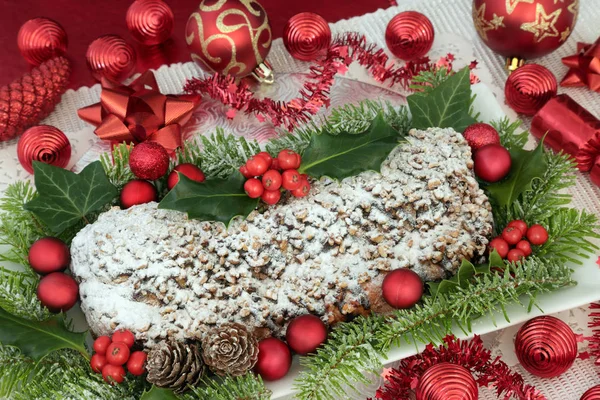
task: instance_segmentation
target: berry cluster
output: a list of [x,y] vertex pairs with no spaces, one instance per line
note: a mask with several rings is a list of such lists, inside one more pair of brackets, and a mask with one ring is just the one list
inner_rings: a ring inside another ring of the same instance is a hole
[[299,154],[291,150],[281,150],[275,159],[268,152],[262,152],[250,158],[239,170],[247,179],[244,185],[244,189],[250,198],[261,198],[266,204],[273,205],[277,203],[281,198],[281,188],[290,191],[293,196],[298,197],[303,197],[307,195],[310,189],[310,185],[307,176],[299,174],[297,170],[300,166],[301,162],[301,158]]
[[132,332],[128,330],[118,330],[111,337],[107,336],[100,336],[94,342],[93,347],[95,354],[91,357],[90,364],[93,371],[102,374],[104,380],[112,385],[116,383],[122,383],[126,374],[123,364],[126,364],[127,369],[132,375],[139,376],[144,374],[147,355],[144,351],[131,351],[135,341],[135,338]]
[[529,227],[523,220],[514,220],[509,223],[500,236],[493,239],[490,243],[490,248],[495,249],[502,258],[514,262],[518,261],[528,256],[532,253],[531,245],[541,246],[548,240],[548,232],[543,226],[536,224]]

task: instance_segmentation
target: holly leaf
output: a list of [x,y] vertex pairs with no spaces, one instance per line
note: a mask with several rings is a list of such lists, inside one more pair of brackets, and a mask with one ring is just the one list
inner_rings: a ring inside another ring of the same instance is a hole
[[85,219],[87,215],[100,209],[113,200],[117,193],[116,188],[110,183],[102,166],[99,161],[94,162],[85,167],[79,175],[70,171],[44,163],[33,161],[35,185],[38,193],[37,197],[24,205],[25,209],[32,212],[55,233],[60,234],[66,229]]
[[511,169],[507,177],[501,181],[484,186],[490,196],[500,207],[507,207],[514,203],[523,192],[531,190],[533,181],[543,177],[548,167],[546,157],[544,156],[543,141],[542,140],[534,150],[529,151],[517,148],[510,149],[511,158],[512,162]]
[[240,215],[245,217],[257,207],[259,199],[252,199],[245,193],[243,186],[246,180],[240,172],[236,171],[226,179],[218,178],[210,179],[200,183],[190,180],[184,174],[179,174],[179,182],[165,197],[159,204],[159,208],[186,212],[189,218],[210,221],[218,221],[228,225],[233,218]]
[[384,121],[383,115],[379,113],[366,131],[356,134],[352,134],[344,132],[334,135],[325,132],[313,135],[308,146],[305,150],[302,157],[302,164],[299,170],[300,173],[305,173],[315,178],[326,176],[338,180],[355,175],[367,170],[373,170],[379,172],[382,163],[393,149],[400,143],[401,139],[400,133]]
[[162,388],[157,387],[153,385],[149,391],[144,391],[139,400],[177,400],[180,398],[174,394],[173,390]]
[[469,112],[471,98],[470,75],[470,70],[466,67],[461,70],[443,82],[434,89],[425,93],[417,93],[410,95],[407,99],[412,118],[412,127],[419,129],[426,129],[431,127],[448,128],[452,128],[458,132],[463,132],[470,125],[476,122]]
[[78,333],[68,330],[62,317],[56,316],[41,322],[28,320],[11,314],[0,307],[0,344],[14,346],[20,349],[21,353],[36,360],[40,359],[54,351],[67,348],[76,350],[85,356],[90,358],[84,345],[86,333]]

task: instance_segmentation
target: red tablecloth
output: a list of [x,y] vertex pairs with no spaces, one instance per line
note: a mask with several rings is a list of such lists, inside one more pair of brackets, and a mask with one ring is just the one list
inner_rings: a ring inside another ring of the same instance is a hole
[[[16,42],[17,33],[21,25],[29,19],[40,16],[49,17],[59,22],[65,29],[69,38],[68,57],[72,63],[72,75],[70,87],[76,88],[95,84],[85,64],[85,53],[89,43],[99,36],[105,34],[118,34],[134,45],[138,53],[138,71],[156,67],[162,64],[185,62],[190,60],[186,47],[184,36],[185,25],[188,18],[198,5],[201,0],[167,0],[175,15],[175,28],[171,40],[161,47],[149,50],[140,46],[134,42],[125,25],[125,13],[131,1],[119,0],[0,0],[0,86],[15,79],[28,70],[29,66],[19,53]],[[299,12],[310,11],[322,15],[327,21],[332,22],[370,12],[390,6],[390,0],[262,0],[261,3],[267,11],[271,24],[274,38],[280,37],[287,19]]]

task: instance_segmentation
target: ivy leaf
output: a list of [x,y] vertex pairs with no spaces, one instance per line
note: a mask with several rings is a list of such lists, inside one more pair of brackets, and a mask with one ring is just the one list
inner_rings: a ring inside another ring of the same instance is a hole
[[228,225],[233,218],[240,215],[245,217],[258,206],[258,199],[252,199],[245,193],[243,186],[246,180],[240,172],[236,171],[226,179],[219,178],[209,179],[201,183],[190,180],[182,174],[179,174],[179,182],[159,204],[158,208],[175,210],[187,213],[189,218],[210,221],[219,221]]
[[470,70],[466,67],[443,82],[436,88],[426,93],[417,93],[410,95],[407,99],[412,116],[412,127],[419,129],[426,129],[431,127],[452,128],[458,132],[462,132],[470,125],[476,122],[469,112],[471,98],[470,77]]
[[99,161],[94,162],[85,167],[79,175],[67,170],[44,163],[33,161],[35,185],[39,195],[23,207],[32,212],[55,233],[60,234],[66,229],[85,219],[87,215],[100,209],[113,200],[117,193],[116,188],[110,183],[102,166]]
[[486,190],[499,206],[506,207],[514,203],[523,192],[531,190],[534,179],[538,179],[543,177],[548,167],[546,157],[544,156],[543,141],[540,141],[536,149],[529,151],[517,148],[510,150],[512,163],[510,173],[504,180],[485,186]]
[[0,343],[17,347],[23,354],[36,360],[40,359],[53,351],[61,349],[74,349],[78,351],[87,358],[90,358],[84,345],[86,333],[76,333],[68,330],[62,317],[56,316],[41,322],[29,320],[15,316],[0,308]]
[[298,172],[307,174],[315,178],[326,176],[338,180],[355,175],[367,170],[379,171],[382,163],[393,149],[400,143],[400,133],[386,123],[381,113],[379,112],[366,131],[356,134],[344,132],[334,135],[325,132],[312,135],[310,142],[303,154],[302,164]]
[[157,387],[153,385],[149,391],[144,391],[139,400],[177,400],[180,398],[174,394],[173,390],[162,388]]

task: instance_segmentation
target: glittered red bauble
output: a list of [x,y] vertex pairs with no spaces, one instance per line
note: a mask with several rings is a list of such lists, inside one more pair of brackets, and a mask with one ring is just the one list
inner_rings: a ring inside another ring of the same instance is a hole
[[182,163],[184,164],[177,165],[169,175],[167,182],[168,189],[171,190],[179,181],[179,176],[178,172],[190,179],[197,182],[202,182],[205,180],[205,176],[203,172],[196,165],[189,163]]
[[264,380],[271,381],[280,379],[286,375],[290,368],[292,359],[291,353],[288,346],[281,340],[274,338],[268,338],[259,342],[259,349],[258,360],[254,368],[255,372],[259,374]]
[[141,179],[151,180],[155,180],[165,175],[168,170],[170,161],[168,153],[162,145],[154,142],[144,142],[134,146],[129,159],[129,165],[132,172],[135,176]]
[[416,392],[416,400],[478,400],[478,387],[471,373],[465,367],[447,362],[443,362],[432,366],[426,370],[419,380]]
[[488,124],[484,123],[475,123],[466,128],[463,135],[473,152],[479,150],[480,148],[489,144],[500,144],[500,138],[498,133],[494,127]]
[[529,58],[541,57],[555,50],[565,42],[573,30],[578,10],[578,0],[473,0],[473,19],[476,29],[484,43],[494,51],[506,57]]
[[37,66],[43,62],[57,56],[63,56],[66,52],[68,44],[67,34],[61,25],[57,22],[48,18],[41,17],[29,20],[22,25],[18,33],[17,40],[18,48],[22,55],[29,63]]
[[600,385],[598,385],[591,388],[585,392],[582,396],[580,400],[600,400]]
[[530,373],[537,376],[547,378],[559,376],[570,368],[577,357],[578,353],[576,336],[568,325],[562,321],[552,316],[542,316],[531,319],[520,328],[515,339],[515,351],[521,365]]
[[325,19],[317,14],[309,12],[304,12],[295,15],[288,20],[284,29],[283,38],[284,45],[292,57],[305,61],[311,61],[326,53],[331,41],[331,31]]
[[540,65],[534,64],[527,64],[519,68],[508,77],[505,86],[505,96],[507,104],[517,112],[532,116],[538,111],[552,98],[556,96],[558,86],[557,81],[553,74],[546,68]]
[[69,247],[60,239],[53,237],[46,237],[36,241],[29,249],[28,260],[33,270],[40,274],[46,274],[65,270],[70,265],[70,254]]
[[271,30],[266,12],[262,6],[255,0],[230,0],[218,2],[214,0],[203,0],[196,11],[191,14],[186,25],[186,41],[193,60],[199,65],[207,70],[227,75],[228,74],[238,77],[249,75],[266,57],[270,50],[272,38]]
[[86,53],[86,59],[88,67],[93,76],[98,80],[105,78],[119,82],[131,76],[136,66],[136,55],[132,46],[119,36],[115,35],[105,35],[99,37],[90,44]]
[[496,182],[507,176],[510,171],[512,163],[510,154],[507,149],[500,145],[495,144],[491,144],[483,147],[476,152],[474,156],[474,171],[477,177],[488,182]]
[[314,353],[317,348],[326,341],[328,333],[327,328],[320,318],[310,314],[300,316],[291,321],[286,331],[286,340],[290,348],[297,353],[301,355],[305,355],[309,353]]
[[63,168],[67,166],[70,160],[71,154],[71,145],[68,139],[63,132],[54,127],[46,125],[40,125],[31,128],[26,131],[19,140],[17,148],[17,153],[19,161],[26,171],[33,174],[33,161],[37,161]]
[[128,29],[134,38],[139,42],[145,45],[156,45],[165,42],[171,35],[173,31],[174,19],[174,15],[171,9],[166,3],[161,0],[136,0],[130,6],[126,15],[126,24]]
[[385,277],[382,284],[382,293],[385,300],[390,306],[399,309],[411,308],[421,299],[424,289],[422,280],[418,274],[409,269],[401,268],[388,273]]
[[61,311],[66,311],[72,308],[78,300],[79,293],[78,284],[72,277],[61,272],[54,272],[43,277],[40,281],[37,290],[37,296],[41,303],[51,311],[57,313]]
[[126,209],[135,205],[144,204],[158,200],[158,194],[156,188],[150,182],[143,180],[133,180],[124,185],[120,195],[120,201],[122,208]]
[[386,28],[385,37],[386,43],[389,49],[396,57],[407,61],[416,59],[425,56],[431,48],[433,43],[435,34],[433,26],[430,20],[424,15],[418,12],[412,11],[405,11],[397,15],[391,19]]

